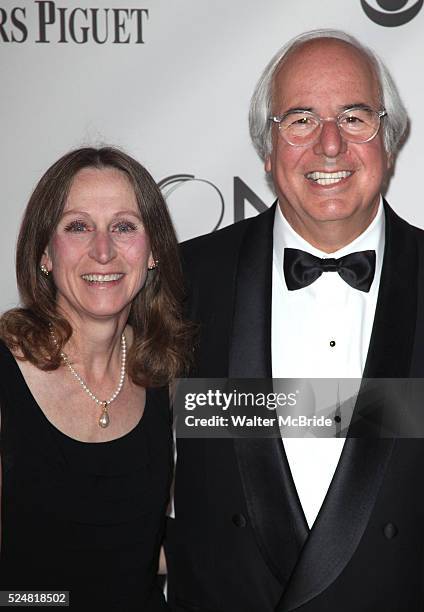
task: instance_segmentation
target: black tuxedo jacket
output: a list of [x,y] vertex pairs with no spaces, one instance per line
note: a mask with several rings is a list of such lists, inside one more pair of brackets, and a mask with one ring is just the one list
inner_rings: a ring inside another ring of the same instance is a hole
[[[177,464],[175,486],[176,518],[168,523],[169,601],[175,611],[219,612],[359,612],[424,612],[424,441],[416,439],[400,440],[364,437],[347,439],[334,477],[313,528],[309,531],[294,485],[282,443],[280,439],[181,439],[177,441]],[[189,288],[189,316],[200,324],[200,335],[194,377],[271,377],[271,331],[272,245],[274,206],[261,215],[183,244],[182,251]],[[423,377],[424,369],[424,233],[401,220],[386,204],[386,242],[379,294],[364,376],[370,378]]]

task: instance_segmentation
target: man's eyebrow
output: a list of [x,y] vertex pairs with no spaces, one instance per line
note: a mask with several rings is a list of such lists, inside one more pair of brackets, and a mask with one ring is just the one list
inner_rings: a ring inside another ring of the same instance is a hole
[[353,103],[341,106],[341,111],[345,111],[350,109],[354,109],[371,110],[371,105],[360,102],[355,102],[357,103]]
[[[346,104],[339,107],[341,113],[347,110],[354,109],[371,110],[371,105],[361,102],[351,102],[353,103]],[[296,113],[309,112],[313,113],[318,114],[316,110],[312,107],[292,107],[280,114],[282,115],[286,115],[290,113]]]
[[282,113],[280,114],[285,115],[291,113],[313,112],[314,112],[312,107],[293,107],[288,109]]

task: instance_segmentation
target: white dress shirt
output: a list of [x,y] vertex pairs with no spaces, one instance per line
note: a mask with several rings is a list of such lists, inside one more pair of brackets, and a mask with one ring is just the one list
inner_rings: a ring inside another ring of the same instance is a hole
[[[361,378],[364,370],[374,318],[382,267],[385,237],[385,220],[381,197],[377,214],[368,228],[350,244],[333,253],[325,253],[312,246],[293,230],[277,205],[274,223],[273,240],[272,318],[272,372],[274,378]],[[284,447],[302,507],[309,527],[313,525],[332,479],[343,448],[344,438],[284,438]],[[285,247],[300,249],[321,258],[333,257],[338,258],[351,253],[370,249],[376,251],[376,265],[374,278],[369,293],[352,288],[335,272],[324,272],[312,285],[291,292],[287,288],[283,272],[284,252]]]

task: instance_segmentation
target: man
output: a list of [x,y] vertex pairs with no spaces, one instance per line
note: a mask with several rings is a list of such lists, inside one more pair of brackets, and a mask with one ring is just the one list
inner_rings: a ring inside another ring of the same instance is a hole
[[[373,54],[344,32],[316,31],[296,38],[273,58],[259,82],[251,104],[250,122],[253,141],[273,181],[278,201],[268,212],[183,245],[183,253],[190,286],[190,312],[201,328],[194,375],[201,377],[330,377],[403,378],[424,375],[423,294],[423,233],[399,218],[380,197],[407,125],[407,116],[388,72]],[[234,440],[178,439],[175,490],[175,518],[169,529],[170,600],[176,611],[221,612],[288,612],[419,611],[424,605],[424,542],[423,445],[421,441],[368,438],[366,422],[357,438],[324,440],[238,439]]]

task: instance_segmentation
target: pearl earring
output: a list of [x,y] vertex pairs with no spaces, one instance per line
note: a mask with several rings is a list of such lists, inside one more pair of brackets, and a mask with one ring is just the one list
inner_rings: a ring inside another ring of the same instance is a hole
[[49,275],[49,271],[45,265],[46,264],[41,264],[40,267],[41,272],[47,277]]

